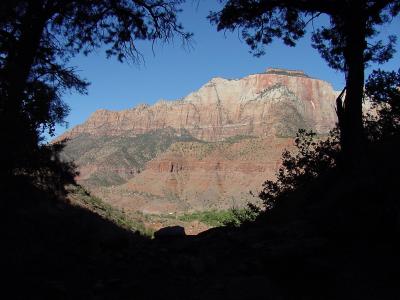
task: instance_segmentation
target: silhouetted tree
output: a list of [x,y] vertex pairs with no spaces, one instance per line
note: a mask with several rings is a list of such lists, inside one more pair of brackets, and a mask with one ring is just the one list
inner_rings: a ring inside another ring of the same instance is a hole
[[366,96],[372,103],[372,112],[367,115],[365,119],[365,127],[370,141],[376,141],[388,139],[399,139],[400,135],[400,68],[397,72],[393,71],[389,72],[378,70],[373,71],[367,80],[365,87],[365,92]]
[[27,172],[30,167],[37,166],[47,156],[40,153],[47,151],[41,143],[45,132],[53,134],[56,123],[62,123],[68,112],[68,107],[62,100],[62,96],[65,92],[74,90],[85,94],[88,83],[76,74],[74,68],[68,66],[69,60],[79,53],[87,54],[105,44],[107,57],[116,56],[120,62],[129,59],[138,60],[142,57],[136,46],[137,40],[168,41],[178,34],[184,42],[190,38],[190,34],[185,32],[177,20],[177,14],[182,0],[78,0],[74,1],[54,0],[5,0],[0,2],[0,129],[1,153],[0,157],[1,175],[6,177],[14,174]]
[[285,197],[305,185],[309,184],[330,170],[337,166],[340,148],[338,134],[337,130],[332,130],[329,137],[324,139],[319,138],[313,132],[300,129],[296,136],[295,143],[296,150],[292,152],[285,150],[282,155],[282,165],[276,174],[276,180],[268,180],[263,183],[263,188],[258,196],[264,203],[267,210],[274,207],[276,201]]
[[[339,135],[337,130],[332,130],[329,137],[325,139],[317,138],[315,133],[300,129],[295,140],[295,150],[291,152],[285,150],[282,156],[282,165],[279,169],[276,175],[276,180],[268,180],[264,182],[262,191],[258,195],[268,209],[272,208],[276,202],[288,196],[293,195],[293,192],[300,189],[304,186],[313,184],[313,182],[336,167],[340,164],[340,154]],[[365,85],[365,97],[373,103],[370,111],[364,118],[364,124],[367,140],[365,152],[369,152],[366,158],[367,163],[371,163],[371,159],[375,159],[376,152],[376,148],[380,148],[382,152],[390,153],[392,151],[385,151],[389,147],[399,147],[400,133],[400,69],[396,72],[388,72],[380,70],[374,70],[368,78]],[[395,163],[398,159],[388,157]]]
[[209,17],[212,23],[217,24],[217,30],[230,30],[241,29],[242,36],[255,54],[260,55],[264,54],[264,46],[272,42],[274,38],[281,38],[288,46],[295,46],[297,40],[304,36],[308,24],[321,15],[328,15],[330,23],[326,25],[321,25],[318,30],[313,30],[312,39],[312,44],[332,68],[345,72],[346,82],[346,93],[344,103],[339,102],[338,113],[342,148],[347,157],[353,158],[360,153],[363,140],[362,113],[362,107],[364,80],[364,70],[368,62],[382,63],[390,59],[394,53],[395,36],[389,36],[386,43],[380,40],[374,40],[379,32],[379,26],[390,22],[392,18],[398,15],[400,8],[400,2],[396,0],[283,0],[227,0],[222,11],[211,13]]

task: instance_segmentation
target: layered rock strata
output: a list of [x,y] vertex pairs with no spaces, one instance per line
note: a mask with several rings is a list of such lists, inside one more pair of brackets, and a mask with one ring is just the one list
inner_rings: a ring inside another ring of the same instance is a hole
[[311,78],[299,71],[292,71],[276,69],[269,69],[264,73],[251,75],[244,78],[231,80],[220,78],[214,78],[199,89],[180,100],[172,101],[162,100],[151,106],[143,104],[132,109],[120,111],[98,110],[83,124],[75,127],[62,136],[71,138],[82,133],[89,133],[95,135],[117,135],[132,136],[167,127],[186,131],[195,138],[208,141],[219,141],[234,135],[253,135],[257,136],[274,135],[288,136],[294,134],[298,128],[311,128],[320,133],[325,133],[334,126],[336,119],[334,108],[335,99],[337,94],[329,83],[318,79]]
[[64,156],[76,161],[81,172],[79,180],[95,193],[110,203],[125,209],[142,211],[148,213],[163,213],[226,208],[243,205],[254,200],[248,191],[260,191],[262,182],[273,177],[281,162],[281,152],[293,145],[293,137],[299,128],[311,129],[323,135],[335,126],[336,118],[334,106],[337,94],[329,83],[309,77],[301,71],[274,69],[267,69],[264,73],[251,75],[241,79],[230,80],[221,78],[214,78],[199,89],[180,100],[172,101],[160,101],[153,105],[140,105],[135,108],[116,112],[105,110],[96,111],[86,122],[73,128],[58,139],[69,138]]

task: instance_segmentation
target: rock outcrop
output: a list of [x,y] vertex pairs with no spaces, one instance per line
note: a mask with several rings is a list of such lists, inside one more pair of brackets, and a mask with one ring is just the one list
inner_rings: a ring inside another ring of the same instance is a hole
[[248,192],[261,190],[261,184],[267,179],[271,179],[280,165],[282,151],[293,144],[293,137],[299,128],[311,129],[321,134],[327,133],[335,125],[336,117],[334,106],[337,94],[329,83],[309,77],[301,71],[267,69],[265,73],[251,75],[234,81],[216,77],[196,91],[178,101],[160,101],[154,105],[140,105],[135,108],[116,112],[105,110],[96,111],[86,122],[70,130],[59,138],[71,138],[65,149],[65,157],[75,160],[82,174],[77,179],[94,193],[113,205],[130,210],[137,210],[147,213],[165,213],[209,209],[219,209],[242,205],[254,200]]
[[221,209],[228,209],[234,207],[241,207],[249,202],[257,202],[257,198],[253,197],[250,192],[257,194],[265,180],[273,178],[281,163],[281,154],[284,149],[290,149],[293,144],[292,138],[261,137],[256,138],[245,138],[232,142],[205,143],[201,142],[182,142],[174,144],[165,152],[147,163],[145,170],[122,185],[95,189],[94,193],[107,201],[120,208],[154,214],[176,212]]
[[132,136],[167,127],[186,131],[195,138],[208,141],[219,141],[231,136],[240,135],[253,135],[257,136],[274,135],[289,136],[294,134],[298,128],[311,128],[320,133],[325,133],[334,126],[336,119],[334,108],[335,98],[337,94],[329,83],[309,77],[300,71],[292,71],[277,69],[268,69],[265,73],[251,75],[241,79],[230,80],[221,78],[214,78],[199,89],[180,100],[174,101],[168,101],[162,100],[151,106],[143,104],[128,110],[118,111],[98,110],[83,124],[75,127],[61,137],[72,138],[82,133],[89,133],[95,135],[117,135]]

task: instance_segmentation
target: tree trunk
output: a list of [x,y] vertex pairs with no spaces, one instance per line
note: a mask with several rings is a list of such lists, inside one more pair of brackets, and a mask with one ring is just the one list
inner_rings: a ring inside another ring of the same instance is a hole
[[0,115],[0,138],[3,145],[1,150],[2,154],[0,160],[3,175],[9,176],[13,169],[17,166],[19,161],[29,161],[28,157],[31,152],[34,152],[38,142],[36,132],[32,127],[29,121],[29,116],[24,113],[23,108],[24,93],[37,53],[45,26],[46,22],[41,5],[41,1],[33,1],[21,21],[20,38],[15,42],[7,56],[2,75],[2,83]]
[[347,18],[347,24],[345,24],[346,32],[346,47],[345,52],[346,74],[346,96],[345,96],[343,113],[339,120],[339,124],[341,132],[341,143],[345,160],[355,162],[361,153],[364,140],[364,136],[362,118],[362,108],[364,81],[364,51],[366,46],[365,35],[365,19],[362,14],[362,7],[352,8],[353,14]]
[[15,44],[7,58],[4,69],[5,76],[4,80],[7,82],[6,91],[6,95],[8,100],[5,104],[6,110],[9,109],[19,110],[26,84],[28,80],[37,52],[46,22],[45,17],[41,13],[41,9],[40,5],[32,5],[23,19],[21,27],[21,36]]

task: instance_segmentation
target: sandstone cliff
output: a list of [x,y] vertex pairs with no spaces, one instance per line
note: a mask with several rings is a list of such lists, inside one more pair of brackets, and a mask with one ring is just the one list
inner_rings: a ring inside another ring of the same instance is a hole
[[265,180],[272,178],[279,166],[282,150],[292,146],[293,137],[299,128],[311,129],[322,134],[327,133],[334,126],[336,119],[334,105],[337,94],[329,83],[309,77],[302,72],[277,69],[268,69],[265,73],[251,75],[241,79],[233,80],[214,78],[198,90],[178,101],[161,101],[152,106],[140,105],[132,109],[116,112],[104,110],[97,111],[83,124],[72,129],[59,138],[70,138],[64,153],[65,158],[76,162],[81,173],[77,180],[106,201],[121,208],[152,213],[164,213],[240,206],[253,200],[248,191],[258,191]]
[[194,142],[179,142],[174,144],[166,151],[147,163],[144,171],[130,179],[127,183],[119,186],[97,188],[92,191],[113,205],[126,210],[140,211],[153,214],[175,212],[217,209],[228,209],[232,207],[239,207],[258,200],[249,193],[260,191],[262,183],[267,179],[272,179],[280,164],[282,150],[292,148],[293,142],[292,138],[258,137],[244,137],[238,140],[214,143]]
[[174,101],[160,101],[153,105],[140,105],[133,109],[118,111],[98,110],[82,125],[77,126],[62,136],[71,138],[82,133],[89,133],[95,135],[115,135],[132,136],[163,128],[185,129],[191,135],[196,138],[208,141],[218,141],[234,135],[272,135],[289,136],[294,134],[298,128],[311,128],[320,133],[325,133],[334,126],[336,118],[334,107],[336,93],[330,84],[324,81],[308,77],[302,72],[269,69],[265,73],[251,75],[241,79],[230,80],[221,78],[214,78],[199,89],[180,100]]

